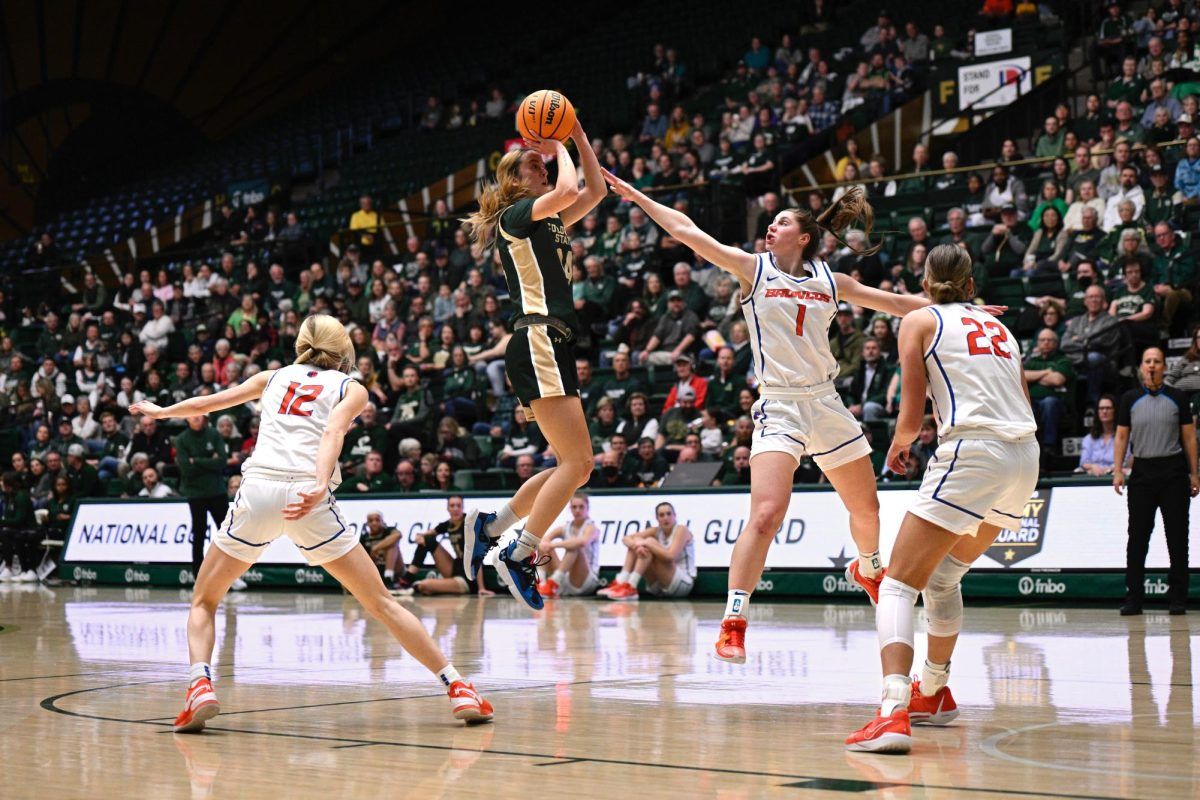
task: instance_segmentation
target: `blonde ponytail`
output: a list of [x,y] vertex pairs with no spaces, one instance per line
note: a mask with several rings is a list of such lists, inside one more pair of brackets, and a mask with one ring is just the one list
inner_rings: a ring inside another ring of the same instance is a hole
[[354,358],[354,349],[350,337],[341,322],[329,315],[315,314],[305,319],[300,328],[295,344],[296,364],[310,364],[319,368],[335,370],[348,373],[352,366]]
[[520,148],[507,153],[501,158],[496,170],[496,180],[485,185],[478,199],[480,209],[461,220],[472,242],[486,245],[492,241],[501,214],[507,207],[532,194],[521,180],[519,171],[522,160],[527,153],[535,152],[528,148]]
[[971,256],[963,249],[951,244],[936,245],[926,256],[925,273],[930,299],[936,304],[963,302],[969,301],[972,296],[971,282],[973,275]]

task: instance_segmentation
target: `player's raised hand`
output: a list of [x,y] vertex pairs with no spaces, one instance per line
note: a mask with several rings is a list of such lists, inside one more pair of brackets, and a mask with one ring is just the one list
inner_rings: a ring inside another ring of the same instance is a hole
[[636,193],[636,189],[606,169],[602,167],[601,172],[606,182],[611,188],[616,195],[628,200],[632,200]]
[[162,412],[162,408],[156,404],[148,401],[143,400],[132,404],[128,409],[131,415],[136,416],[145,416],[154,419],[160,419]]
[[979,307],[984,312],[996,317],[1000,317],[1007,311],[1009,307],[1005,305],[984,305]]
[[301,519],[313,510],[320,501],[328,496],[328,488],[315,485],[312,489],[298,492],[298,499],[283,509],[283,518],[290,520]]
[[545,158],[553,158],[557,156],[557,149],[558,141],[551,139],[549,140],[525,137],[523,140],[526,146],[536,151]]
[[897,441],[893,440],[886,457],[886,463],[889,469],[897,475],[904,476],[908,474],[908,467],[911,457],[910,450],[911,444],[903,444]]

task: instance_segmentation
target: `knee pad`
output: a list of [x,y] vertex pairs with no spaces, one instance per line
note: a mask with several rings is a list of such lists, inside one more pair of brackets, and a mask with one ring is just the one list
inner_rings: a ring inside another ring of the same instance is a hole
[[961,581],[970,566],[947,554],[934,570],[925,589],[922,594],[927,618],[927,631],[931,636],[948,637],[956,635],[960,632],[963,612],[963,603],[961,591]]
[[918,590],[886,575],[880,585],[876,616],[878,641],[881,650],[889,644],[902,643],[912,648],[914,644],[914,611]]

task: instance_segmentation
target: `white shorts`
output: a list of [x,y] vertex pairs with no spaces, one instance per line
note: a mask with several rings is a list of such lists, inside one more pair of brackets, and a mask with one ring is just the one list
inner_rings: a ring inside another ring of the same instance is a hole
[[665,585],[647,582],[645,588],[648,594],[659,597],[674,598],[686,597],[691,593],[694,583],[694,578],[681,570],[676,566],[674,574],[670,582]]
[[1039,472],[1039,449],[1035,439],[1026,441],[1016,441],[963,439],[946,441],[939,446],[927,468],[916,500],[908,511],[948,531],[961,535],[975,535],[981,522],[1009,530],[1020,529],[1027,502],[1035,491]]
[[589,572],[586,577],[581,586],[574,586],[571,582],[569,574],[559,591],[560,596],[584,596],[593,594],[602,586],[601,581],[597,572]]
[[299,498],[297,493],[314,485],[311,476],[276,480],[257,475],[245,477],[221,527],[213,538],[213,544],[229,555],[244,562],[255,563],[269,544],[282,535],[288,537],[297,547],[310,565],[315,566],[340,558],[359,544],[358,539],[345,523],[331,493],[327,501],[322,501],[306,516],[297,520],[284,520],[282,509]]
[[750,459],[762,452],[783,452],[792,456],[798,463],[805,454],[811,457],[820,469],[828,471],[870,454],[872,449],[866,438],[861,425],[845,407],[831,383],[806,396],[800,391],[795,397],[781,398],[768,389],[752,408],[755,429]]

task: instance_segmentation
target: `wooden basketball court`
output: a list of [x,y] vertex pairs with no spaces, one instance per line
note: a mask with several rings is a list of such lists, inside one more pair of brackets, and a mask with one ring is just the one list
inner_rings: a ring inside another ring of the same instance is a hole
[[1110,608],[970,607],[950,682],[964,714],[949,728],[917,728],[911,757],[845,753],[841,739],[872,715],[880,676],[871,608],[864,605],[755,604],[747,644],[752,656],[745,666],[726,665],[709,657],[723,605],[715,601],[618,604],[589,600],[559,601],[535,618],[509,598],[420,599],[409,604],[496,707],[495,724],[467,729],[453,721],[439,686],[351,601],[337,594],[249,593],[235,597],[218,615],[217,689],[225,712],[201,735],[173,735],[169,729],[185,690],[187,593],[172,590],[44,587],[0,584],[0,797],[51,797],[491,798],[548,796],[576,798],[1042,797],[1179,798],[1200,796],[1200,754],[1195,679],[1196,616],[1121,618]]

